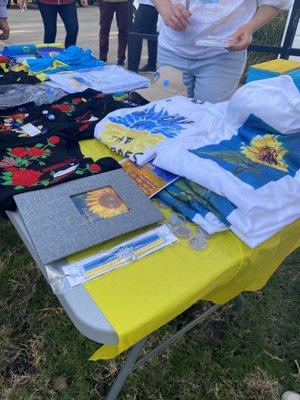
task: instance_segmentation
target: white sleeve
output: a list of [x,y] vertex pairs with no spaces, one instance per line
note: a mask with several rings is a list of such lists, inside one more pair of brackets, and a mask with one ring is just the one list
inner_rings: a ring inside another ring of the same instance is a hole
[[291,8],[294,2],[294,0],[258,0],[258,6],[266,5],[273,6],[279,9],[282,9],[287,10]]

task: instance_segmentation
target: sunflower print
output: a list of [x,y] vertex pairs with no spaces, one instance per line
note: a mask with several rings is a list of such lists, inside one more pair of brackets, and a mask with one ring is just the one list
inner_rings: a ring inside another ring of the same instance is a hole
[[288,165],[284,161],[284,157],[289,153],[283,146],[280,142],[278,136],[267,134],[263,136],[258,135],[251,140],[251,145],[243,145],[241,148],[241,153],[254,162],[266,165],[273,168],[286,172],[288,171]]
[[110,123],[106,124],[104,131],[101,135],[100,140],[114,151],[125,157],[132,155],[142,154],[153,147],[166,138],[175,138],[184,128],[188,124],[194,123],[179,114],[172,115],[163,108],[156,112],[154,104],[154,106],[137,111],[121,116],[112,116],[108,118]]
[[86,202],[87,206],[89,207],[89,211],[104,219],[113,217],[124,213],[128,211],[128,207],[111,187],[106,187],[100,189],[94,190],[87,193]]
[[103,131],[100,138],[101,142],[108,146],[111,150],[117,153],[122,155],[124,157],[128,157],[133,154],[142,154],[148,149],[152,148],[164,139],[164,135],[152,135],[145,131],[138,131],[113,123],[108,123]]

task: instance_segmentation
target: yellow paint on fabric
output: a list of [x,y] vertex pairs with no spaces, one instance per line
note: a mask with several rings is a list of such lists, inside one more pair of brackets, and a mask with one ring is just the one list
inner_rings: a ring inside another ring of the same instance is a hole
[[119,161],[123,158],[121,156],[113,152],[106,146],[102,143],[96,139],[87,139],[89,140],[84,140],[79,142],[80,144],[80,148],[82,152],[85,156],[93,159],[93,161],[96,161],[101,158],[106,157],[111,157],[118,161]]

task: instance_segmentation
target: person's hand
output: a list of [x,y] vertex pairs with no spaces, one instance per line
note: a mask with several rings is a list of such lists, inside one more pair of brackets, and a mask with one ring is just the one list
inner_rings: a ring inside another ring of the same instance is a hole
[[88,0],[80,0],[82,6],[84,7],[88,6]]
[[2,31],[2,33],[0,35],[0,40],[5,40],[9,38],[9,31],[10,31],[8,22],[6,18],[0,18],[0,31]]
[[178,31],[187,29],[189,25],[189,21],[191,16],[191,13],[187,10],[185,6],[179,3],[175,4],[170,4],[168,8],[163,12],[162,11],[161,15],[166,25],[171,28]]
[[246,25],[241,26],[234,34],[230,39],[230,45],[228,49],[231,51],[239,51],[247,49],[250,44],[252,40],[252,37],[253,31],[250,26],[246,24]]
[[26,6],[26,0],[17,0],[18,5],[21,10],[25,8]]

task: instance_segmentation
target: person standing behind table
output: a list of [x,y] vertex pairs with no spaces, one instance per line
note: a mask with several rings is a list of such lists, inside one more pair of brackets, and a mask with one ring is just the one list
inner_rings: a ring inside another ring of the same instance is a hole
[[116,14],[116,18],[118,30],[118,59],[117,64],[123,67],[126,56],[125,55],[127,44],[128,18],[128,4],[127,0],[99,0],[100,16],[100,23],[99,46],[99,58],[106,63],[109,46],[109,37],[111,26],[112,21],[115,13]]
[[7,16],[7,7],[6,0],[0,0],[0,31],[2,31],[2,33],[0,35],[0,40],[5,40],[9,38],[9,26]]
[[[184,82],[187,87],[189,96],[204,101],[216,102],[226,99],[236,90],[245,67],[247,55],[246,51],[252,39],[252,34],[276,16],[280,9],[288,9],[292,4],[292,0],[232,0],[175,0],[152,0],[162,17],[158,45],[158,61],[159,67],[167,65],[174,67],[182,71]],[[200,40],[211,37],[222,39],[230,38],[229,43],[229,48],[209,46],[201,46]]]
[[[72,45],[76,44],[79,27],[78,22],[76,3],[74,0],[38,0],[37,2],[39,10],[41,14],[44,26],[44,43],[55,43],[57,31],[57,15],[59,14],[64,24],[66,32],[65,45],[66,48]],[[21,9],[26,5],[26,0],[18,0],[18,4]],[[88,6],[88,0],[81,0],[82,6]]]
[[[140,0],[139,5],[132,28],[132,32],[139,33],[152,34],[156,34],[157,32],[158,12],[153,4],[151,0]],[[129,44],[132,50],[132,63],[128,64],[128,69],[137,72],[139,67],[142,49],[142,44],[143,40],[132,37]],[[156,71],[157,51],[157,40],[147,40],[148,50],[148,61],[146,65],[140,69],[140,72],[152,72]]]

